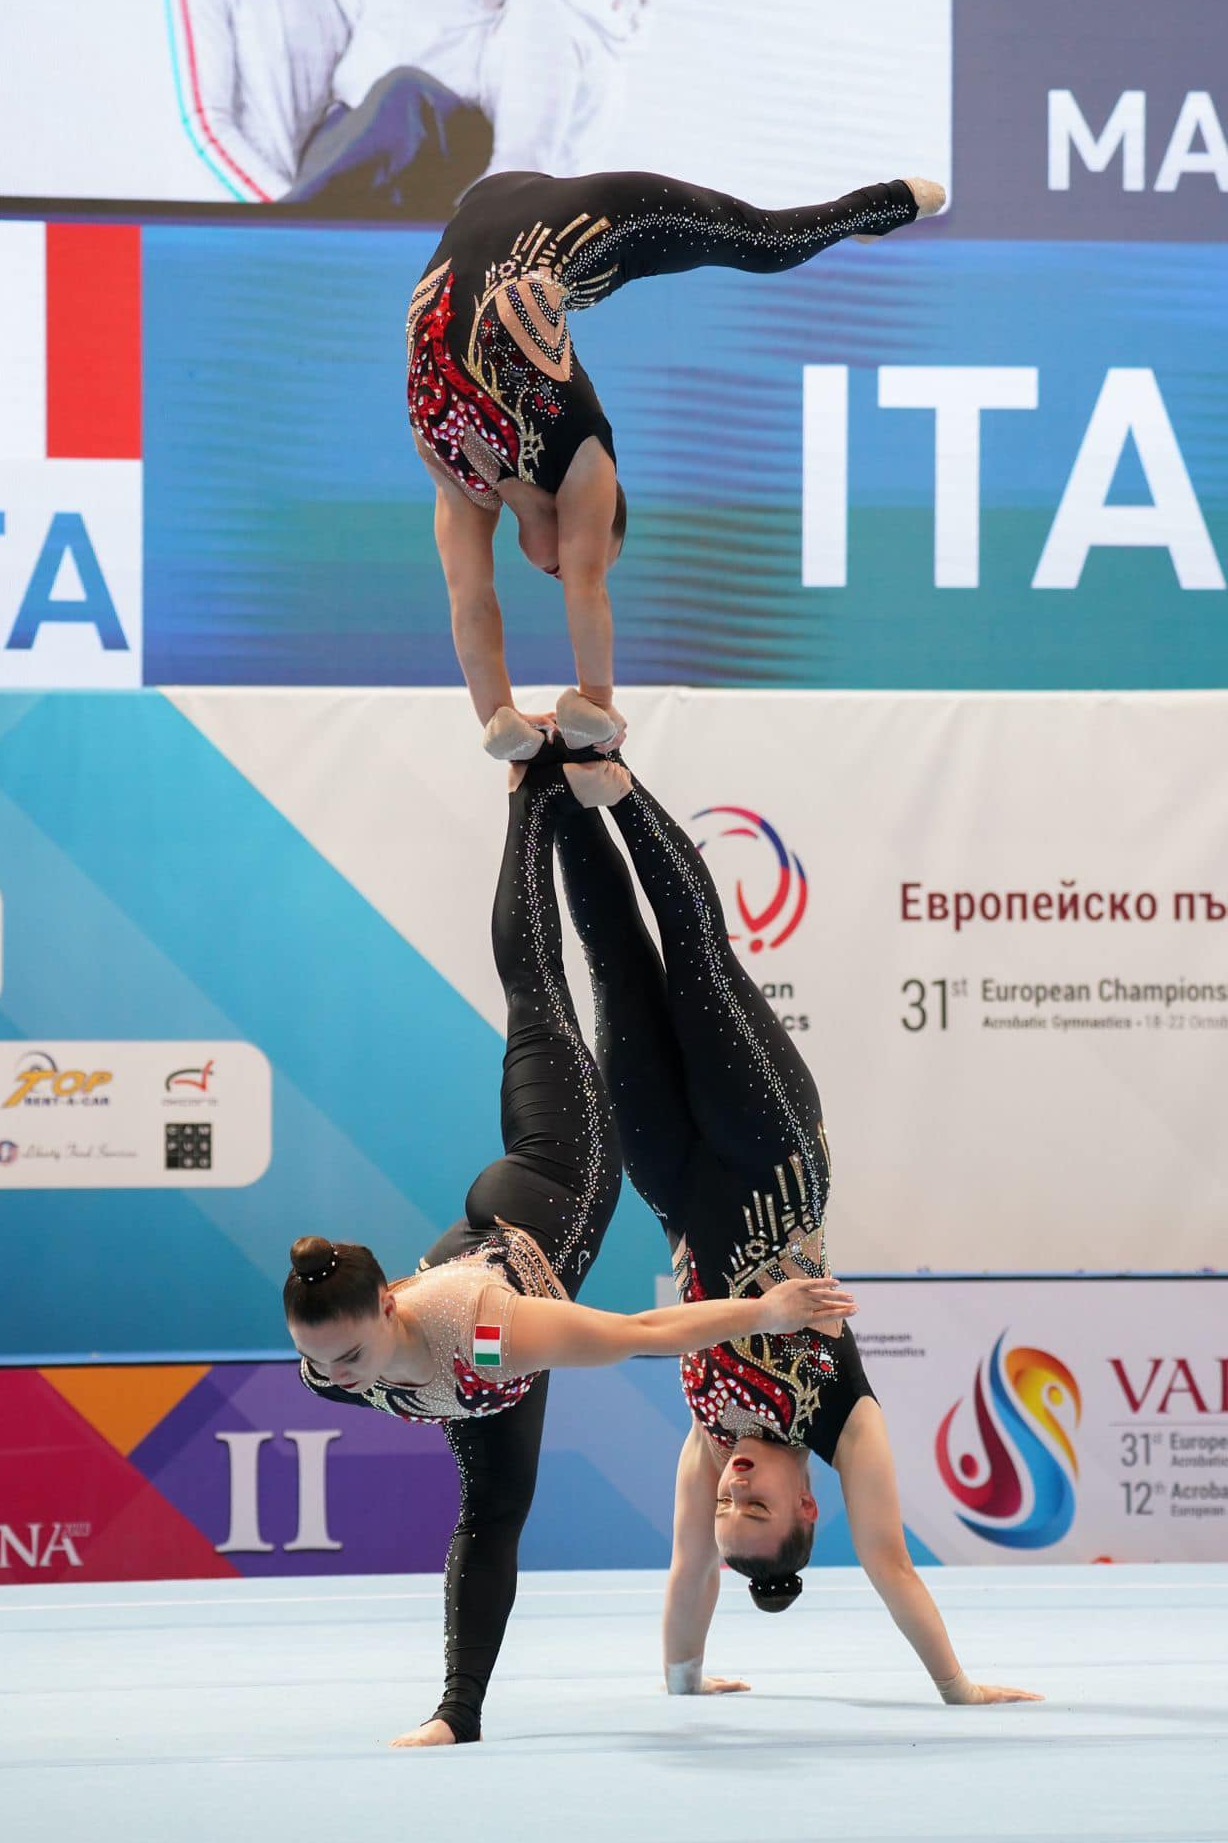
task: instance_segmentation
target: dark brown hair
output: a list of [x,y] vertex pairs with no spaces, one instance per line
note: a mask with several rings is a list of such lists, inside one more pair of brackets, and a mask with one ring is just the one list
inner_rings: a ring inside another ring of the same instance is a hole
[[627,526],[628,513],[626,496],[620,481],[616,485],[616,503],[614,517],[612,523],[612,534],[621,549],[624,543]]
[[381,1292],[388,1285],[383,1270],[371,1251],[361,1244],[333,1243],[320,1237],[302,1237],[291,1248],[291,1270],[283,1289],[283,1303],[286,1317],[307,1325],[318,1325],[345,1318],[361,1318],[377,1313]]
[[730,1568],[750,1578],[749,1592],[757,1608],[766,1612],[779,1612],[787,1609],[803,1592],[800,1570],[808,1564],[812,1552],[815,1530],[815,1523],[799,1519],[773,1557],[738,1557],[727,1554],[724,1559]]

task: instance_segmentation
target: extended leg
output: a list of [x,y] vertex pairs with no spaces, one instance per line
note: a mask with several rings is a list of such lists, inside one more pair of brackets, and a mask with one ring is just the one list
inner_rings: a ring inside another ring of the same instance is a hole
[[516,1596],[519,1540],[534,1497],[549,1378],[543,1373],[519,1405],[491,1418],[449,1422],[446,1433],[460,1471],[461,1510],[449,1549],[446,1569],[445,1690],[434,1718],[446,1722],[459,1742],[479,1739],[482,1704]]
[[598,1061],[614,1106],[627,1171],[635,1187],[666,1226],[681,1216],[687,1171],[697,1132],[687,1102],[685,1073],[670,1014],[664,969],[641,915],[626,865],[597,810],[566,816],[555,837],[569,908],[586,955],[595,998]]
[[690,1112],[703,1135],[728,1163],[759,1174],[796,1156],[800,1161],[805,1200],[817,1221],[821,1220],[828,1187],[828,1164],[818,1093],[806,1064],[765,998],[738,961],[729,942],[720,901],[706,864],[688,836],[637,780],[630,793],[610,810],[627,844],[637,876],[654,911],[662,939],[671,1019],[685,1068]]
[[502,1132],[506,1156],[481,1174],[469,1193],[465,1213],[475,1228],[502,1219],[532,1231],[569,1292],[574,1294],[597,1252],[617,1199],[621,1176],[621,1152],[608,1092],[580,1032],[564,974],[553,862],[553,843],[560,810],[573,801],[560,768],[531,768],[510,797],[507,839],[494,903],[493,936],[496,963],[507,999],[508,1029],[502,1088]]
[[918,201],[904,180],[865,187],[832,201],[780,210],[764,210],[730,195],[649,173],[609,173],[567,183],[584,190],[594,217],[608,225],[577,251],[566,271],[570,306],[582,307],[634,279],[717,265],[761,274],[792,269],[849,235],[883,235],[916,219]]

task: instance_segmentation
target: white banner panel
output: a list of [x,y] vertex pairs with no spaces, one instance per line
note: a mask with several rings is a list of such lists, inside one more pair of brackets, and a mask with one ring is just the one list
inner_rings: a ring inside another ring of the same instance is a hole
[[0,223],[0,457],[9,458],[40,459],[46,454],[46,236],[43,223]]
[[[1221,1270],[1228,1205],[1228,1142],[1222,1118],[1228,1063],[1228,881],[1223,844],[1228,696],[1216,693],[1102,695],[627,692],[620,700],[632,723],[626,758],[705,849],[737,948],[817,1075],[835,1161],[829,1238],[836,1267],[850,1273]],[[462,693],[181,692],[175,703],[483,1015],[501,1028],[504,1010],[489,951],[489,911],[502,837],[501,771],[484,757]],[[577,951],[569,962],[580,1017],[587,1017],[587,980]],[[546,709],[557,688],[525,690],[524,708]]]
[[857,1287],[862,1309],[854,1324],[868,1373],[889,1420],[906,1522],[945,1563],[1222,1561],[1228,1558],[1228,1283],[1205,1281],[867,1281]]
[[261,1051],[247,1043],[131,1042],[12,1042],[0,1046],[0,1189],[233,1188],[254,1184],[267,1170],[272,1154],[272,1085],[270,1064]]

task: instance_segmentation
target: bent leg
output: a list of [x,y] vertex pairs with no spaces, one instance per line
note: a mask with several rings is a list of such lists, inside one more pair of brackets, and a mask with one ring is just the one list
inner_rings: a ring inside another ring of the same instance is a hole
[[862,188],[832,201],[780,210],[763,209],[730,195],[651,173],[608,173],[566,183],[582,189],[593,216],[606,225],[574,255],[566,272],[570,306],[581,307],[635,279],[716,265],[759,274],[795,268],[849,235],[882,235],[911,222],[917,217],[917,201],[903,179]]
[[482,172],[490,156],[493,132],[484,114],[421,69],[403,66],[384,73],[354,110],[337,107],[318,126],[303,149],[295,181],[281,201],[363,216],[418,210],[431,203],[448,212],[457,196]]

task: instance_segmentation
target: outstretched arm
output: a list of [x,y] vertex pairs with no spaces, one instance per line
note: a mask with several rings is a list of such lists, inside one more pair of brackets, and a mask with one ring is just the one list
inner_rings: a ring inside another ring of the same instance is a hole
[[714,1535],[714,1515],[719,1469],[698,1424],[693,1424],[680,1454],[677,1473],[672,1555],[664,1605],[663,1640],[665,1681],[669,1694],[722,1693],[750,1688],[744,1681],[704,1676],[703,1667],[705,1644],[720,1591],[720,1558]]
[[833,1459],[840,1479],[857,1558],[896,1624],[916,1652],[946,1702],[961,1703],[1044,1700],[1031,1692],[972,1683],[960,1666],[938,1607],[913,1565],[906,1546],[893,1459],[885,1419],[878,1403],[868,1396],[857,1403],[841,1435]]
[[527,1298],[517,1299],[503,1362],[508,1373],[519,1374],[556,1367],[600,1367],[643,1355],[677,1355],[756,1334],[793,1332],[836,1314],[847,1317],[857,1310],[856,1303],[833,1278],[788,1280],[755,1297],[698,1302],[627,1315],[605,1312],[562,1301]]

